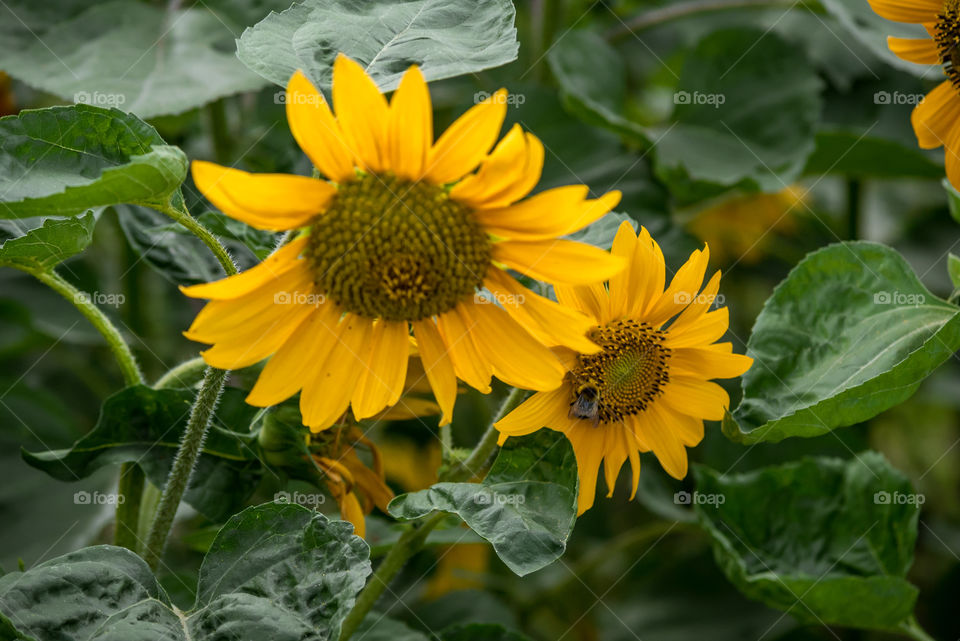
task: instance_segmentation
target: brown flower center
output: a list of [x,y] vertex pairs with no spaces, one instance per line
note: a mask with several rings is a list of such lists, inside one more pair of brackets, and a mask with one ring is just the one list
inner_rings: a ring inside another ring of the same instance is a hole
[[669,378],[668,365],[670,350],[663,345],[666,334],[645,323],[629,320],[619,320],[593,329],[588,336],[604,349],[594,355],[579,355],[576,367],[569,372],[572,392],[570,416],[604,423],[620,421],[623,417],[644,411],[661,393]]
[[934,38],[939,52],[940,61],[947,76],[955,87],[960,91],[960,0],[945,0],[941,11],[938,15],[934,30],[935,34]]
[[306,254],[311,263],[317,288],[346,310],[369,318],[414,321],[449,311],[479,288],[489,267],[491,251],[488,236],[466,207],[449,198],[445,189],[421,182],[414,183],[388,175],[370,174],[340,185],[327,210],[313,221]]

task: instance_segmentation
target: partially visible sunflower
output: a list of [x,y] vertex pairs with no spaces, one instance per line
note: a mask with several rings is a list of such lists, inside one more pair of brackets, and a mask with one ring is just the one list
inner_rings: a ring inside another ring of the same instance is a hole
[[911,120],[920,147],[926,149],[945,147],[946,176],[955,187],[960,186],[960,97],[960,0],[868,0],[875,13],[891,21],[924,25],[930,38],[912,38],[888,37],[888,48],[902,60],[920,64],[940,64],[947,78],[926,96],[913,110]]
[[[406,378],[407,342],[412,328],[445,425],[450,421],[459,379],[486,393],[493,375],[512,385],[535,390],[552,390],[561,383],[564,368],[544,345],[565,345],[585,351],[597,349],[584,335],[590,320],[526,289],[505,270],[513,269],[533,278],[571,284],[597,283],[623,269],[622,261],[594,247],[558,238],[590,224],[618,204],[619,191],[588,201],[586,185],[553,188],[521,201],[539,181],[545,151],[537,138],[515,125],[494,148],[505,116],[506,92],[501,90],[469,110],[434,141],[430,95],[418,67],[408,69],[389,103],[360,66],[341,54],[333,67],[333,113],[315,87],[298,71],[289,81],[286,96],[287,117],[294,137],[324,179],[278,174],[256,175],[196,160],[191,169],[199,190],[226,214],[262,230],[294,230],[294,239],[255,268],[220,281],[184,288],[186,295],[210,299],[185,336],[214,346],[202,353],[209,365],[231,369],[249,366],[272,355],[246,401],[256,406],[271,406],[299,392],[304,423],[316,432],[329,427],[351,406],[356,419],[371,417],[397,401]],[[499,300],[521,298],[525,303],[504,310],[476,293],[485,287]]]
[[[375,506],[386,512],[387,505],[394,495],[385,482],[382,459],[376,446],[353,425],[314,436],[309,446],[314,463],[321,472],[323,481],[338,505],[342,519],[353,523],[356,535],[366,537],[365,514],[370,513]],[[369,468],[356,453],[359,447],[367,449],[373,459]]]
[[644,228],[638,236],[628,221],[620,226],[611,252],[628,260],[628,268],[605,285],[579,286],[555,285],[559,302],[590,315],[595,325],[587,335],[603,348],[599,353],[582,354],[564,347],[556,348],[568,371],[561,388],[537,393],[497,423],[501,444],[510,436],[530,434],[544,426],[564,433],[574,448],[580,482],[578,510],[581,514],[593,505],[599,468],[602,461],[610,497],[623,462],[630,459],[634,495],[639,483],[639,453],[652,451],[668,473],[679,480],[687,474],[688,461],[685,448],[697,445],[704,436],[703,420],[720,420],[729,404],[728,393],[710,379],[737,377],[751,366],[752,358],[732,352],[732,343],[716,343],[728,330],[728,309],[711,309],[719,288],[720,272],[716,272],[701,291],[709,257],[708,249],[694,251],[665,289],[665,260],[658,245]]

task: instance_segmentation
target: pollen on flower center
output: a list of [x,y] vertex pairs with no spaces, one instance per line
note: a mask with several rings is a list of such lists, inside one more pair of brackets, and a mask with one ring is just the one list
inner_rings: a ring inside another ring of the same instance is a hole
[[348,311],[367,317],[398,321],[415,321],[451,310],[463,299],[473,295],[482,282],[490,263],[491,248],[488,237],[468,208],[449,198],[445,189],[426,183],[403,180],[390,175],[370,174],[340,185],[329,207],[313,221],[306,252],[313,268],[315,283],[319,290]]
[[663,345],[666,334],[646,323],[630,320],[619,320],[593,329],[588,336],[604,349],[595,355],[579,355],[577,365],[569,374],[572,385],[571,405],[575,405],[585,392],[596,401],[596,411],[599,422],[616,422],[627,416],[642,412],[660,393],[669,380],[668,363],[670,350]]
[[960,90],[960,0],[945,0],[941,11],[938,15],[935,27],[935,40],[939,53],[940,60],[946,74],[956,89]]

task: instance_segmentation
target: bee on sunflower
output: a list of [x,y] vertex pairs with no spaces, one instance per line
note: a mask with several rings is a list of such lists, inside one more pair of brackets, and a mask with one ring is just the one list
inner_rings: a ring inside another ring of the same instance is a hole
[[639,452],[652,452],[666,471],[677,480],[686,476],[688,465],[686,447],[696,446],[704,436],[703,420],[721,420],[730,400],[725,390],[712,380],[741,376],[752,365],[752,358],[732,352],[732,343],[716,343],[728,330],[729,317],[727,307],[712,308],[719,288],[720,272],[716,272],[701,290],[709,258],[708,247],[694,252],[665,288],[665,260],[658,245],[643,227],[638,235],[628,221],[619,227],[611,252],[627,261],[628,268],[611,279],[607,285],[554,285],[560,303],[589,315],[594,322],[587,335],[602,348],[598,353],[581,353],[566,347],[553,348],[567,368],[564,384],[553,390],[538,392],[495,424],[501,445],[508,437],[528,434],[545,427],[563,432],[572,445],[577,460],[579,479],[578,513],[582,514],[593,505],[601,462],[610,496],[625,460],[631,462],[633,497],[639,484]]
[[947,178],[954,187],[960,186],[960,93],[960,8],[960,0],[869,0],[872,9],[881,16],[894,22],[922,24],[930,38],[912,38],[888,37],[888,47],[898,57],[912,63],[941,65],[947,78],[928,94],[912,111],[911,122],[920,147],[926,149],[945,148],[945,162]]
[[[275,405],[299,392],[304,423],[316,432],[330,426],[350,407],[356,420],[371,417],[396,402],[403,390],[411,328],[442,415],[441,425],[450,422],[459,379],[486,394],[494,375],[510,385],[537,390],[556,389],[565,372],[546,345],[564,345],[585,351],[598,349],[584,335],[590,319],[526,289],[506,271],[511,268],[532,278],[575,285],[599,282],[622,269],[622,260],[594,247],[560,238],[595,221],[619,203],[619,191],[588,200],[586,185],[550,189],[524,199],[539,181],[545,151],[536,137],[515,126],[497,143],[506,110],[506,92],[502,89],[467,111],[434,141],[431,102],[426,82],[416,65],[408,69],[389,103],[360,65],[340,54],[333,65],[332,108],[300,71],[291,76],[286,93],[286,113],[293,136],[323,178],[276,174],[258,175],[195,160],[191,171],[198,189],[225,214],[259,229],[293,232],[294,239],[254,268],[216,282],[183,288],[187,296],[210,299],[186,333],[187,338],[213,345],[202,354],[208,364],[225,370],[245,367],[270,357],[246,401],[255,406]],[[477,292],[484,287],[499,297],[522,298],[525,304],[505,310]]]

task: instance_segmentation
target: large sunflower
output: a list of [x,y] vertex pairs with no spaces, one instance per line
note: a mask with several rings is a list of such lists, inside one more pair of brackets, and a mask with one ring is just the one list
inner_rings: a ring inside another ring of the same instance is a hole
[[574,448],[580,481],[579,514],[593,505],[599,468],[602,461],[610,497],[620,469],[629,457],[632,469],[634,494],[639,482],[639,452],[652,451],[668,473],[679,480],[687,474],[686,447],[696,446],[704,436],[703,420],[720,420],[730,401],[725,391],[710,379],[738,377],[750,367],[752,358],[732,353],[732,343],[714,343],[728,331],[728,312],[725,306],[711,311],[719,287],[720,273],[716,272],[701,291],[709,256],[707,248],[694,252],[665,289],[665,262],[659,247],[644,228],[637,237],[630,223],[623,222],[613,243],[612,254],[627,259],[628,268],[604,285],[577,286],[555,285],[559,302],[590,315],[594,325],[587,335],[603,348],[599,353],[582,354],[563,347],[555,348],[568,369],[564,384],[555,390],[538,392],[497,423],[501,444],[510,436],[529,434],[544,426],[564,433]]
[[947,177],[953,186],[960,186],[960,93],[960,0],[868,0],[876,13],[890,21],[921,24],[926,28],[930,38],[910,38],[888,37],[888,45],[891,51],[900,58],[913,63],[942,65],[947,79],[930,92],[913,110],[911,121],[920,147],[926,149],[945,148],[945,161]]
[[[398,400],[404,384],[411,327],[445,423],[450,421],[459,379],[488,393],[492,374],[512,385],[537,390],[556,389],[565,371],[545,345],[565,345],[584,350],[597,349],[582,334],[590,320],[526,289],[505,271],[508,267],[533,278],[575,284],[599,282],[623,268],[622,261],[597,248],[558,238],[588,225],[617,205],[619,191],[588,201],[586,185],[555,188],[521,201],[539,181],[544,153],[541,142],[515,125],[494,148],[507,110],[504,89],[468,110],[434,142],[431,103],[426,83],[417,66],[409,68],[389,103],[358,64],[341,54],[333,66],[333,114],[321,94],[299,71],[291,77],[286,94],[287,119],[294,137],[323,178],[276,174],[253,174],[196,160],[191,169],[198,189],[226,214],[261,230],[295,230],[294,239],[255,268],[219,281],[183,289],[188,296],[211,299],[185,335],[213,346],[202,354],[213,367],[233,369],[251,365],[272,355],[247,400],[255,406],[271,406],[299,392],[304,423],[316,432],[333,424],[351,406],[356,419],[371,417]],[[493,301],[522,301],[506,310],[478,292],[483,287],[493,293]]]

